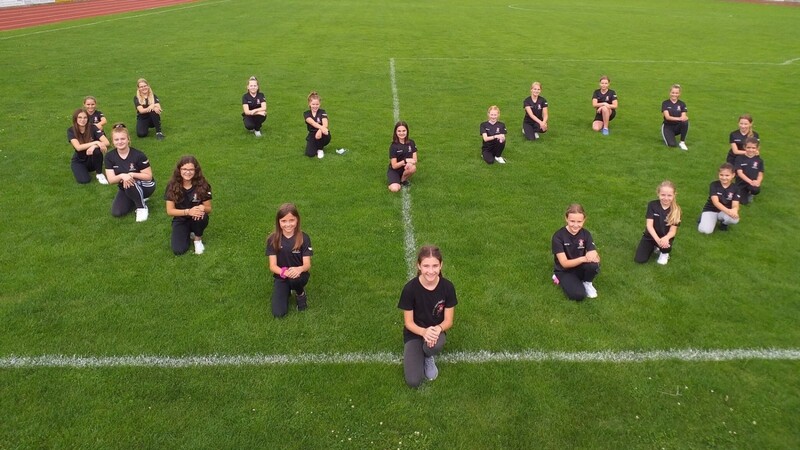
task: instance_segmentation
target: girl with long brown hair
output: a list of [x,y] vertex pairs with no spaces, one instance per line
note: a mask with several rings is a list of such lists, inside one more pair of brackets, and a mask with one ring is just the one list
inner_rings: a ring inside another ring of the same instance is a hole
[[307,309],[307,294],[305,288],[310,278],[311,259],[313,252],[310,238],[301,228],[301,220],[300,215],[295,205],[291,203],[285,203],[279,207],[276,215],[274,231],[267,237],[266,246],[266,252],[269,268],[273,275],[273,291],[271,300],[272,312],[275,318],[284,317],[288,311],[288,305],[291,291],[295,291],[298,312]]
[[212,198],[211,187],[205,178],[201,167],[195,156],[187,155],[180,158],[176,165],[165,191],[166,211],[168,215],[173,217],[172,222],[171,247],[176,256],[188,252],[190,239],[193,243],[196,254],[202,254],[205,249],[202,239],[205,230],[209,223],[209,215],[212,209]]
[[104,133],[97,127],[90,122],[88,113],[82,109],[76,109],[72,116],[72,126],[67,129],[67,138],[74,150],[71,160],[71,168],[77,182],[81,184],[89,183],[91,179],[90,173],[94,170],[96,178],[100,184],[108,185],[108,181],[103,174],[103,158],[110,144]]

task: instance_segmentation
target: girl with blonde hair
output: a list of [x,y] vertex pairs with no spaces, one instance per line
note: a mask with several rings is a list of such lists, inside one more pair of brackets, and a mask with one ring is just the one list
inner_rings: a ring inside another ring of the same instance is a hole
[[324,147],[330,143],[331,137],[328,127],[328,116],[325,110],[320,108],[321,104],[321,100],[318,92],[312,91],[308,97],[309,110],[304,112],[304,118],[307,128],[308,134],[306,140],[306,144],[305,155],[309,157],[316,157],[320,159],[324,157]]
[[638,263],[646,263],[655,250],[658,254],[657,263],[665,266],[669,260],[672,249],[672,244],[681,221],[681,209],[676,200],[677,193],[674,184],[668,180],[664,180],[657,188],[658,199],[648,202],[646,214],[646,226],[635,254],[634,260]]
[[159,99],[152,90],[148,82],[143,78],[137,79],[137,90],[133,100],[137,113],[137,119],[136,132],[138,137],[146,137],[149,133],[149,128],[155,128],[156,132],[156,139],[161,140],[165,139],[162,131],[161,118],[162,110]]

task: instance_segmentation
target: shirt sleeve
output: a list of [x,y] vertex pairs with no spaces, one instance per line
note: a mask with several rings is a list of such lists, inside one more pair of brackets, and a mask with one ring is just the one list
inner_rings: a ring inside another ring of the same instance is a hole
[[404,286],[398,304],[398,308],[407,311],[413,311],[414,303],[414,295],[413,290],[411,286],[411,281]]
[[653,203],[651,202],[652,203],[648,203],[648,205],[646,213],[646,219],[654,219],[654,212]]
[[313,250],[310,237],[307,234],[303,233],[303,244],[301,249],[301,253],[303,257],[310,256],[308,257],[313,256]]
[[553,236],[551,243],[553,256],[559,253],[565,253],[563,240],[557,231]]
[[137,165],[138,170],[140,171],[142,170],[150,167],[150,162],[146,155],[143,154],[145,153],[141,153],[140,159]]
[[445,300],[445,308],[450,308],[455,307],[458,303],[455,287],[452,283],[449,283],[448,290]]

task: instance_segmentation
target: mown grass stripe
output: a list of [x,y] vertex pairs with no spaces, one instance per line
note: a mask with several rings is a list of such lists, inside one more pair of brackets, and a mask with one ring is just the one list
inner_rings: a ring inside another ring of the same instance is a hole
[[[403,356],[398,353],[379,352],[375,353],[333,353],[282,355],[267,355],[263,354],[243,355],[164,356],[154,355],[119,356],[81,356],[57,355],[23,356],[13,355],[0,358],[0,368],[7,369],[32,368],[99,368],[122,367],[164,368],[205,367],[241,367],[319,364],[323,365],[342,364],[400,364]],[[467,351],[450,352],[437,358],[440,362],[475,364],[517,362],[619,363],[639,363],[656,361],[711,362],[746,360],[800,360],[800,349],[755,348],[751,349],[681,349],[638,351],[613,351],[575,352],[528,350],[519,352]]]

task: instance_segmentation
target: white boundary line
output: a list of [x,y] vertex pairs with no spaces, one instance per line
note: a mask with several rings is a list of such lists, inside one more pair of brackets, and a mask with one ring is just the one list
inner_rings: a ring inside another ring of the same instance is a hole
[[[334,353],[283,355],[267,355],[263,354],[243,355],[162,356],[151,355],[98,357],[58,355],[24,356],[13,355],[0,358],[0,369],[49,368],[102,368],[125,367],[156,368],[217,367],[259,367],[318,364],[328,365],[349,364],[373,364],[398,365],[402,363],[402,355],[386,352],[372,353]],[[719,349],[703,350],[699,349],[631,351],[572,352],[528,350],[520,352],[463,351],[447,353],[438,357],[439,361],[447,363],[484,364],[489,363],[526,362],[608,363],[617,364],[662,361],[697,362],[715,362],[753,360],[800,361],[800,349],[749,349]]]
[[[731,65],[730,61],[697,61],[675,60],[633,60],[611,59],[570,59],[548,58],[482,58],[460,57],[403,57],[392,59],[418,61],[452,61],[475,62],[539,62],[562,63],[607,63],[630,64],[674,64],[717,65]],[[800,58],[794,58],[781,62],[737,62],[736,65],[769,66],[781,66],[790,65],[795,62],[800,60]]]
[[[401,189],[402,201],[402,213],[404,228],[404,238],[405,256],[408,272],[408,280],[416,276],[416,267],[415,263],[416,251],[416,243],[411,211],[411,202],[410,189],[407,187]],[[391,87],[393,99],[393,115],[395,124],[400,120],[400,111],[399,96],[397,87],[395,58],[390,58],[389,63]]]
[[[63,31],[87,27],[110,22],[139,18],[149,16],[204,6],[213,5],[229,2],[231,0],[221,0],[214,2],[197,4],[180,7],[160,6],[152,8],[157,8],[161,10],[136,15],[121,17],[117,17],[83,24],[45,30],[28,33],[0,37],[0,41],[54,32]],[[13,32],[15,30],[7,30],[3,33]],[[126,14],[123,12],[116,14]],[[74,21],[79,19],[70,19]]]

